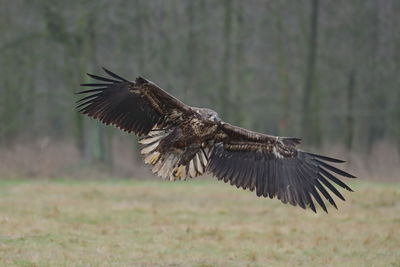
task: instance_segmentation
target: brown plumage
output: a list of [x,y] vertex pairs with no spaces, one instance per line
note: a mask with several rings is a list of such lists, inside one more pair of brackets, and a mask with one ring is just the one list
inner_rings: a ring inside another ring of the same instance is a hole
[[105,69],[110,78],[87,74],[98,82],[81,85],[93,88],[79,92],[79,94],[89,94],[77,102],[79,111],[108,125],[113,125],[125,131],[134,133],[142,137],[139,142],[143,145],[141,152],[144,156],[145,163],[152,165],[152,172],[168,180],[183,180],[208,173],[223,181],[244,189],[255,191],[257,195],[272,198],[276,197],[283,202],[304,208],[309,207],[316,213],[314,200],[327,212],[323,197],[336,208],[332,193],[344,201],[344,198],[333,184],[352,191],[347,185],[334,176],[356,177],[329,164],[342,162],[341,160],[305,152],[295,148],[301,141],[297,138],[278,137],[254,132],[223,122],[213,110],[188,106],[172,96],[153,83],[141,77],[133,81],[129,81]]

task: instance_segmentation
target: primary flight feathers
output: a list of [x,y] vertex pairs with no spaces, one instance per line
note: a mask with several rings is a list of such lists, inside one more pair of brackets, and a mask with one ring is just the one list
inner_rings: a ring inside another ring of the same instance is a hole
[[207,173],[233,185],[256,192],[257,196],[276,197],[283,202],[304,208],[309,207],[316,213],[315,201],[327,212],[324,199],[336,208],[332,193],[344,201],[343,195],[336,189],[335,184],[347,190],[353,191],[335,175],[352,178],[356,177],[331,165],[331,163],[343,163],[341,160],[302,151],[295,147],[301,142],[299,138],[278,137],[255,132],[223,122],[214,110],[188,106],[145,78],[139,77],[134,81],[129,81],[104,68],[109,78],[88,74],[92,78],[98,82],[81,84],[90,88],[77,94],[89,94],[77,102],[79,111],[108,125],[113,125],[125,131],[134,133],[142,137],[139,142],[143,145],[141,152],[144,156],[145,163],[152,165],[152,172],[168,180],[177,180],[195,177]]

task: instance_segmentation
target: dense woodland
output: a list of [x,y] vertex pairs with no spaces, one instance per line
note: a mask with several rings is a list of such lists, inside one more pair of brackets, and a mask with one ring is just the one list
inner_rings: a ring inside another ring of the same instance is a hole
[[[368,153],[376,142],[384,140],[400,148],[400,0],[378,0],[246,0],[171,0],[93,1],[83,0],[61,1],[0,0],[0,63],[0,147],[11,147],[16,144],[33,142],[45,136],[55,142],[69,141],[80,151],[81,158],[90,161],[112,162],[110,152],[114,139],[129,137],[117,130],[85,118],[76,112],[75,103],[80,83],[89,81],[86,72],[100,74],[102,65],[130,80],[142,74],[188,104],[214,108],[224,120],[253,130],[278,135],[301,137],[307,145],[317,147],[323,144],[342,144],[350,151]],[[137,143],[132,136],[132,148]]]

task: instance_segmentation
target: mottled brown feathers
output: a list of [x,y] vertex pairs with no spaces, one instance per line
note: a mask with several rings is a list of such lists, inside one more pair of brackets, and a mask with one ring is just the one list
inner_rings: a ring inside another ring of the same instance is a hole
[[349,187],[335,176],[354,178],[354,176],[331,165],[333,163],[343,163],[341,160],[301,151],[296,146],[300,144],[301,139],[290,137],[278,137],[255,132],[223,122],[215,111],[209,109],[190,107],[169,94],[153,83],[141,77],[133,81],[129,81],[104,68],[109,77],[87,74],[97,82],[81,85],[90,88],[79,93],[87,95],[77,102],[79,111],[106,124],[111,124],[123,130],[141,135],[142,153],[146,164],[152,165],[152,172],[163,178],[171,180],[183,180],[201,175],[207,172],[218,179],[237,187],[254,191],[259,196],[279,199],[284,203],[311,209],[316,212],[315,202],[325,211],[327,211],[326,201],[336,208],[333,195],[343,200],[344,198],[335,185],[351,191]]

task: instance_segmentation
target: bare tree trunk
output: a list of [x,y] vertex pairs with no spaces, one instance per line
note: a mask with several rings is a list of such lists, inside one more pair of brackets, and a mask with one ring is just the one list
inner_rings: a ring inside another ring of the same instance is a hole
[[395,140],[397,140],[397,144],[399,153],[400,153],[400,107],[400,92],[398,92],[397,95],[397,107],[398,107],[394,112],[394,117],[398,119],[395,122]]
[[242,105],[246,91],[242,89],[247,87],[246,86],[245,68],[244,64],[245,52],[244,42],[245,38],[244,33],[244,25],[245,21],[243,11],[244,1],[238,1],[234,11],[235,17],[235,33],[234,54],[233,71],[234,75],[232,80],[233,80],[232,88],[233,104],[235,107],[232,111],[232,123],[234,123],[242,126],[245,121],[245,114],[243,114],[243,105]]
[[303,93],[303,118],[302,122],[303,132],[303,137],[309,138],[311,142],[315,145],[319,145],[321,140],[320,131],[319,104],[319,91],[315,85],[315,78],[316,60],[318,45],[318,26],[319,4],[319,0],[311,0],[311,10],[310,31],[308,45],[308,52],[306,72],[306,76],[305,85]]
[[346,127],[346,145],[347,149],[349,152],[351,151],[353,146],[354,128],[354,117],[353,110],[354,102],[355,80],[355,76],[356,74],[354,69],[350,72],[349,77],[347,93],[347,107],[346,114],[347,112]]
[[284,49],[284,45],[282,23],[282,15],[280,11],[277,14],[277,28],[278,34],[276,38],[277,41],[278,73],[281,97],[281,111],[280,118],[278,122],[278,130],[279,134],[284,136],[288,135],[287,130],[287,126],[289,123],[290,93],[289,95],[289,79],[288,75],[286,59],[286,55]]
[[228,108],[230,96],[231,76],[231,47],[232,25],[232,20],[233,0],[224,0],[224,21],[223,40],[224,46],[223,44],[224,50],[222,60],[222,71],[221,84],[219,93],[219,97],[220,105],[219,104],[221,114],[229,119],[229,112]]
[[[95,162],[99,162],[107,165],[107,167],[112,167],[111,144],[112,146],[111,137],[111,132],[103,125],[97,122],[93,130],[95,134],[90,141],[93,143],[91,152],[93,155],[92,157]],[[90,56],[89,61],[91,65],[91,69],[95,69],[95,66],[99,66],[97,58],[97,52],[96,27],[96,19],[95,12],[92,12],[88,18],[87,24],[88,38],[88,47],[90,47],[89,52]]]
[[198,54],[197,47],[198,43],[197,36],[195,31],[196,23],[196,1],[189,1],[187,8],[188,20],[188,32],[186,48],[186,55],[187,55],[185,67],[186,79],[186,83],[185,93],[187,101],[193,97],[193,87],[195,83],[195,79],[197,71],[198,64],[198,60],[197,56]]

